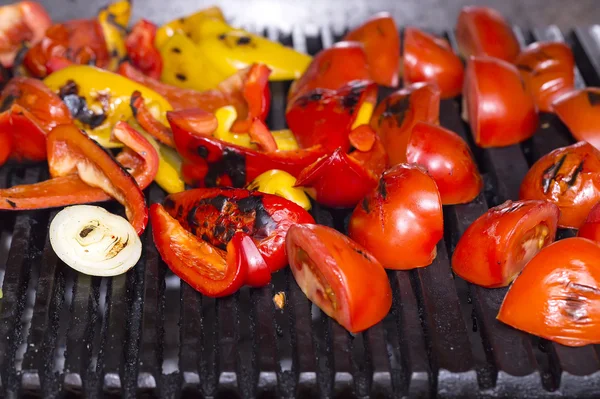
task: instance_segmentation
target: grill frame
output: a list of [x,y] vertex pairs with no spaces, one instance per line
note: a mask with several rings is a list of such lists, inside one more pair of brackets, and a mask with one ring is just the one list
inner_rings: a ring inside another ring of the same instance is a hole
[[[427,397],[596,397],[600,392],[600,345],[568,348],[522,333],[494,320],[506,289],[487,290],[452,277],[448,259],[461,234],[483,211],[508,199],[517,199],[520,182],[531,162],[555,148],[573,142],[556,116],[544,115],[537,136],[518,146],[485,150],[474,146],[467,127],[460,119],[458,100],[442,100],[439,122],[465,138],[472,148],[485,181],[485,190],[470,204],[444,207],[445,236],[438,246],[438,257],[430,267],[409,271],[388,271],[394,294],[393,309],[381,324],[353,337],[307,301],[288,270],[274,274],[272,284],[262,289],[243,289],[236,295],[221,299],[204,298],[174,276],[162,262],[152,242],[150,228],[142,236],[144,251],[139,264],[125,275],[105,279],[81,275],[62,264],[53,253],[47,235],[47,225],[57,210],[0,213],[3,246],[11,233],[10,250],[0,249],[0,259],[6,256],[2,285],[4,297],[0,302],[0,382],[6,398],[31,393],[48,397],[77,393],[86,397],[147,395],[166,397],[315,397]],[[580,73],[576,84],[600,85],[600,26],[575,29],[568,37]],[[288,35],[269,28],[262,34],[313,54],[341,37],[325,26],[315,35],[307,35],[298,27]],[[11,165],[0,168],[0,187],[34,182],[48,177],[44,166],[23,167]],[[272,129],[284,128],[285,95],[290,82],[274,82],[272,107],[268,122]],[[344,230],[349,211],[325,209],[316,205],[313,214],[318,222]],[[515,29],[523,43],[535,40],[565,40],[556,27],[530,31]],[[275,310],[270,297],[280,290],[287,293],[287,306],[283,311]],[[154,184],[145,192],[150,202],[163,200],[164,192]],[[111,211],[119,211],[113,203],[107,205]]]

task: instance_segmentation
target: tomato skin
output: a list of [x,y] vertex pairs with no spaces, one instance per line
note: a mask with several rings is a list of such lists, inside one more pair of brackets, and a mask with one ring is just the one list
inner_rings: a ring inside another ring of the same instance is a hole
[[531,200],[533,201],[508,201],[496,207],[490,209],[469,226],[459,241],[453,255],[452,262],[452,268],[455,273],[466,281],[485,287],[491,288],[507,286],[513,280],[532,257],[542,248],[552,243],[556,235],[558,219],[560,212],[557,206],[548,202]]
[[590,239],[597,242],[600,242],[600,202],[593,207],[588,215],[585,220],[584,224],[579,228],[577,236]]
[[497,317],[501,321],[513,327],[567,346],[581,346],[600,343],[600,269],[597,264],[600,257],[600,244],[584,238],[576,237],[558,241],[539,252],[527,265],[512,285],[504,299]]
[[561,210],[559,225],[561,227],[578,229],[584,222],[591,209],[600,199],[600,152],[586,142],[580,142],[573,145],[556,149],[538,160],[530,169],[526,175],[520,187],[520,199],[531,199],[546,200],[556,204]]
[[574,59],[572,51],[566,44],[558,42],[536,42],[526,47],[515,60],[515,64],[521,75],[527,89],[532,95],[538,109],[545,112],[552,112],[552,102],[574,89]]
[[424,167],[437,183],[443,205],[466,203],[472,201],[480,192],[483,186],[483,181],[468,145],[462,138],[455,133],[439,126],[419,121],[413,128],[407,148],[407,162],[418,164]]
[[160,54],[154,45],[157,30],[157,26],[148,20],[140,19],[133,27],[131,31],[126,38],[125,43],[127,54],[133,65],[145,74],[154,79],[159,79],[162,71],[162,59]]
[[585,88],[585,89],[574,91],[561,97],[553,102],[552,106],[554,111],[561,120],[568,128],[575,139],[579,141],[586,141],[597,149],[600,149],[600,89],[596,88]]
[[349,236],[372,253],[386,269],[409,269],[426,266],[432,263],[437,254],[436,246],[443,236],[443,216],[441,199],[435,182],[419,165],[399,164],[384,172],[376,188],[365,197],[354,209],[348,227]]
[[446,40],[431,35],[413,27],[407,27],[404,32],[403,73],[403,78],[406,85],[418,82],[425,82],[434,84],[438,86],[442,98],[451,98],[460,95],[462,91],[464,72],[464,67],[462,61],[452,50]]
[[20,2],[0,7],[0,43],[0,62],[3,66],[8,68],[13,66],[14,59],[23,42],[27,42],[31,45],[38,43],[44,36],[46,30],[52,23],[50,17],[43,6],[36,2],[30,1],[22,1]]
[[460,51],[464,58],[467,59],[471,56],[482,56],[484,55],[497,58],[512,63],[520,52],[520,46],[511,27],[499,12],[491,8],[487,7],[467,6],[469,7],[463,7],[459,15],[456,28],[456,37]]
[[360,42],[364,47],[369,67],[369,73],[374,82],[380,85],[394,87],[398,86],[398,75],[400,52],[400,38],[397,27],[393,18],[386,12],[382,12],[373,16],[361,25],[348,33],[343,39],[345,41],[353,41]]
[[369,123],[379,136],[389,157],[390,165],[396,165],[407,161],[406,154],[407,145],[414,125],[420,121],[438,124],[439,120],[440,91],[436,86],[424,83],[415,83],[391,94],[378,104]]
[[538,127],[538,117],[536,107],[530,94],[526,91],[518,71],[515,66],[499,59],[488,57],[471,57],[468,63],[463,91],[463,96],[468,112],[468,117],[475,143],[483,148],[509,146],[520,142],[532,137]]
[[[290,266],[297,283],[308,298],[327,314],[352,333],[360,332],[376,324],[386,316],[391,306],[392,294],[388,278],[383,267],[369,252],[344,235],[329,227],[311,224],[296,224],[289,229],[286,239],[286,245]],[[332,306],[331,296],[326,295],[329,288],[336,305]]]

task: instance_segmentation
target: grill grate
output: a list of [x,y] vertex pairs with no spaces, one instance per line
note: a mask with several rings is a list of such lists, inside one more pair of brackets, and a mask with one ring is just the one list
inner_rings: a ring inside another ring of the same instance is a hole
[[[600,391],[600,345],[569,349],[510,328],[494,319],[506,289],[487,290],[453,278],[448,259],[461,234],[481,213],[505,200],[518,198],[519,185],[530,164],[552,149],[573,143],[565,127],[553,115],[543,115],[539,133],[521,145],[485,150],[474,147],[467,126],[460,119],[458,100],[442,100],[440,122],[470,142],[485,181],[485,190],[470,204],[444,207],[446,234],[438,246],[438,257],[430,267],[409,271],[388,272],[394,293],[393,308],[381,324],[353,337],[306,300],[288,269],[274,275],[271,286],[260,289],[245,289],[231,297],[217,300],[202,297],[167,270],[154,247],[150,230],[143,237],[144,254],[138,265],[126,275],[101,279],[78,274],[63,264],[52,251],[47,235],[48,224],[57,211],[3,213],[0,218],[0,276],[4,297],[0,302],[0,372],[2,389],[7,397],[31,393],[51,397],[74,393],[88,397],[148,395],[170,397],[315,397],[421,397],[438,395],[442,397],[596,397]],[[578,66],[577,85],[600,84],[600,26],[575,30],[569,38]],[[265,35],[313,54],[341,37],[325,28],[308,34],[297,28],[287,35],[269,28]],[[37,166],[26,168],[10,165],[0,168],[0,188],[47,178],[47,170]],[[273,98],[268,124],[274,129],[285,128],[284,109],[289,82],[274,82],[271,86]],[[313,212],[318,222],[343,230],[349,212],[316,207]],[[516,31],[523,43],[535,40],[565,40],[556,26],[531,32]],[[287,303],[283,312],[275,309],[270,298],[279,291],[287,293]],[[164,193],[154,185],[146,192],[151,203],[164,199]],[[108,205],[115,212],[119,207]]]

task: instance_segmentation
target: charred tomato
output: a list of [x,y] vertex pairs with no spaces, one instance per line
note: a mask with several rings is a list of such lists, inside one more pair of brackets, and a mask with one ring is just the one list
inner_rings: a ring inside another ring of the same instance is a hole
[[594,206],[586,218],[584,224],[579,228],[577,236],[587,238],[600,243],[600,202]]
[[552,104],[553,110],[561,120],[568,128],[575,139],[579,141],[586,141],[597,149],[600,149],[600,88],[584,88],[586,89],[574,91],[561,97]]

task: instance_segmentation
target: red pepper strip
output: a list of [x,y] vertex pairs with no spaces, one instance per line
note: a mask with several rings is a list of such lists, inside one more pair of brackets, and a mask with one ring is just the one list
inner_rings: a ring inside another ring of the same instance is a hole
[[248,132],[252,142],[258,146],[260,150],[266,153],[277,151],[277,144],[273,136],[267,126],[262,121],[257,118],[255,118]]
[[159,141],[164,144],[170,147],[174,147],[174,145],[172,133],[169,128],[163,125],[160,121],[156,120],[146,107],[142,96],[139,91],[134,91],[131,97],[130,104],[133,115],[143,129]]
[[251,237],[244,233],[237,231],[228,245],[232,244],[235,248],[242,248],[236,252],[238,264],[246,264],[248,269],[246,281],[246,285],[253,287],[262,287],[268,284],[271,280],[271,271],[255,244]]
[[367,152],[372,148],[375,143],[376,138],[376,134],[372,128],[368,125],[361,125],[351,131],[349,135],[349,140],[351,145],[358,150],[362,152]]
[[279,151],[267,153],[231,144],[207,135],[207,130],[195,131],[188,121],[191,114],[196,113],[201,117],[205,114],[202,110],[169,111],[166,116],[172,128],[176,148],[185,161],[181,171],[185,182],[194,186],[206,186],[227,185],[237,187],[243,187],[259,175],[271,169],[280,169],[296,176],[307,166],[326,154],[325,148],[319,146],[291,151]]
[[212,297],[220,297],[233,294],[243,285],[247,275],[247,268],[239,261],[242,256],[237,254],[244,249],[236,247],[236,242],[232,240],[228,247],[226,252],[198,239],[184,228],[174,219],[170,216],[160,204],[153,204],[150,208],[153,238],[157,249],[163,260],[174,273],[196,290],[204,295]]
[[161,55],[154,45],[157,29],[156,25],[149,21],[141,18],[133,27],[131,31],[126,38],[125,43],[127,54],[133,65],[148,76],[155,79],[159,79],[161,74],[163,65]]
[[338,90],[316,89],[296,98],[294,102],[289,105],[286,112],[286,119],[289,127],[302,147],[308,147],[319,144],[332,151],[340,146],[345,153],[350,147],[348,136],[361,106],[365,102],[376,102],[377,86],[368,80],[350,82]]
[[271,271],[279,270],[287,264],[285,249],[285,236],[289,227],[297,223],[314,223],[312,216],[305,210],[293,202],[278,196],[241,189],[206,188],[204,189],[195,189],[169,195],[164,202],[164,209],[181,224],[183,228],[217,248],[226,249],[231,243],[232,238],[238,233],[242,233],[250,238],[260,253],[253,252],[250,245],[244,245],[246,259],[253,259],[251,269],[257,276],[250,276],[254,282],[260,281],[261,257]]
[[48,76],[52,73],[65,68],[69,66],[74,64],[73,62],[68,59],[64,57],[60,57],[56,56],[58,57],[51,57],[46,63],[46,69]]
[[13,104],[8,111],[4,112],[0,117],[0,134],[6,136],[6,142],[9,144],[7,149],[10,153],[10,157],[20,161],[25,159],[33,161],[42,161],[46,159],[46,132],[37,124],[34,116],[20,105]]
[[371,190],[376,187],[379,177],[387,167],[388,159],[381,141],[377,137],[372,147],[368,152],[362,152],[357,149],[350,154],[346,154],[338,148],[333,154],[323,157],[302,171],[298,177],[296,185],[306,187],[317,202],[330,207],[353,207]]
[[[6,189],[0,189],[0,209],[5,210],[36,209],[58,207],[70,205],[98,202],[110,200],[112,198],[100,188],[91,186],[82,181],[78,175],[74,174],[54,178],[34,184],[16,186]],[[158,153],[147,140],[124,122],[119,122],[115,127],[113,134],[128,147],[116,156],[116,160],[135,178],[138,185],[142,190],[152,182],[157,172],[158,166]],[[133,153],[130,148],[138,154]]]
[[218,89],[201,92],[189,89],[185,89],[162,83],[145,75],[130,64],[126,62],[120,65],[119,70],[120,74],[153,90],[165,97],[175,110],[197,108],[213,113],[219,108],[232,104],[236,109],[238,118],[232,127],[232,131],[244,133],[248,132],[251,122],[255,118],[265,121],[270,105],[270,90],[268,84],[268,78],[271,72],[264,64],[255,64],[233,75],[219,84]]

